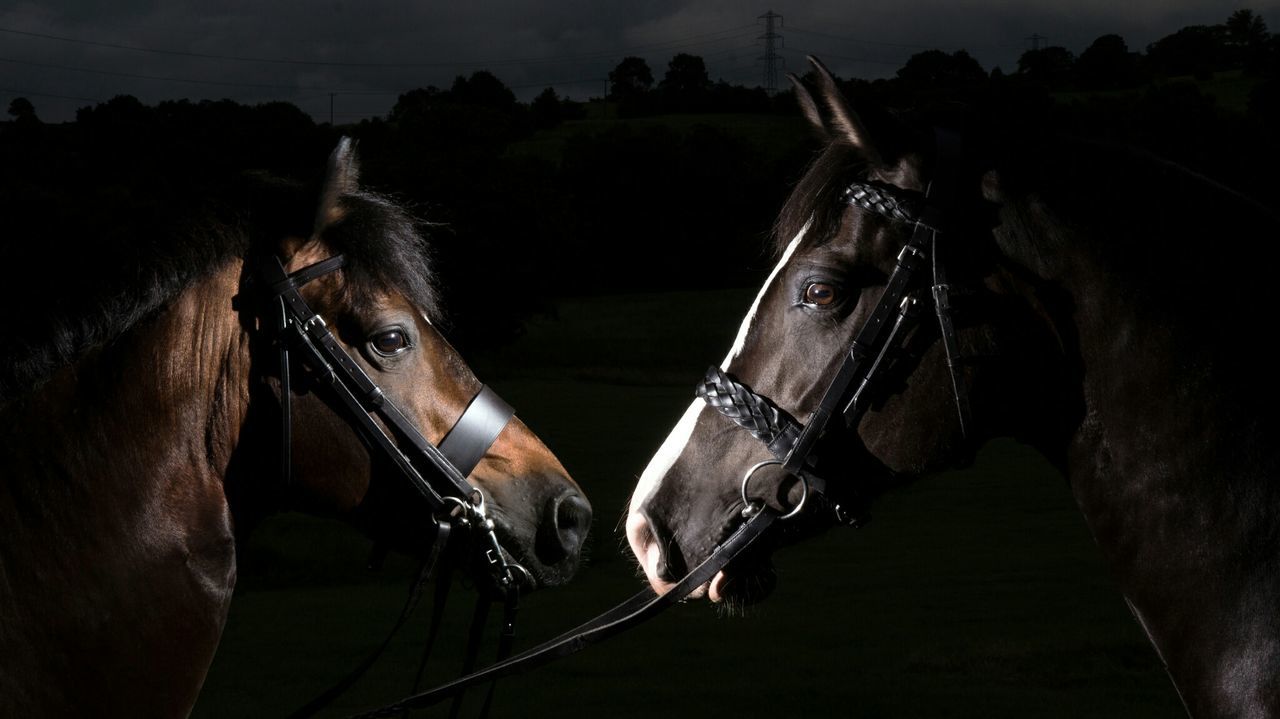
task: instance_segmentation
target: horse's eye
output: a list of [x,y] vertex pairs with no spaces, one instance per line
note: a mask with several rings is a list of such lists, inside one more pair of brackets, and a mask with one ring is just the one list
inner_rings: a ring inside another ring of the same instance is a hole
[[371,340],[371,345],[375,352],[381,355],[388,356],[394,356],[409,348],[409,344],[407,338],[404,332],[400,330],[388,330],[375,335]]
[[805,288],[803,298],[806,304],[814,306],[828,306],[835,302],[837,298],[837,293],[836,288],[832,284],[819,282],[811,282]]

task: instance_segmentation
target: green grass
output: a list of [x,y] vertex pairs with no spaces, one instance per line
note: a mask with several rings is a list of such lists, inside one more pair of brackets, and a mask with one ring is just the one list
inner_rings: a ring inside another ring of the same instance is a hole
[[[1003,441],[985,448],[973,467],[918,483],[882,500],[863,530],[837,530],[778,554],[781,582],[773,597],[745,618],[722,618],[705,602],[679,606],[644,626],[571,658],[500,684],[494,715],[498,717],[908,717],[1181,717],[1177,697],[1105,569],[1062,478],[1031,450]],[[754,292],[742,290],[564,300],[556,317],[539,318],[519,342],[474,364],[557,453],[591,498],[596,512],[589,564],[572,584],[527,598],[520,631],[523,647],[568,628],[632,594],[641,583],[615,529],[636,476],[690,399],[694,380],[722,357]],[[413,566],[396,559],[378,576],[360,570],[368,544],[339,524],[298,516],[281,516],[254,538],[224,638],[194,716],[280,716],[326,687],[381,639],[402,603]],[[427,612],[422,610],[378,666],[330,715],[339,716],[397,698],[408,689]],[[430,671],[437,680],[457,672],[471,593],[456,587],[451,603],[451,621]]]
[[1096,91],[1063,91],[1051,93],[1058,102],[1084,101],[1095,98],[1117,98],[1141,95],[1153,86],[1178,82],[1190,82],[1205,95],[1212,98],[1217,107],[1232,113],[1243,114],[1247,112],[1251,93],[1261,81],[1261,77],[1245,75],[1240,69],[1215,73],[1205,78],[1198,78],[1191,76],[1178,76],[1159,81],[1153,85],[1144,85],[1139,87],[1118,90]]

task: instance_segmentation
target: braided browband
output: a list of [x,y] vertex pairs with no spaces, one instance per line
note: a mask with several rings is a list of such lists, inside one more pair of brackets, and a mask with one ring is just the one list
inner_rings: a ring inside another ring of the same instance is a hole
[[865,182],[855,181],[848,186],[843,195],[844,202],[876,213],[896,221],[908,223],[925,222],[925,201],[903,196],[900,188],[876,182]]
[[718,367],[712,366],[694,393],[714,409],[749,431],[753,436],[766,444],[775,457],[782,459],[789,453],[799,436],[802,428],[799,422],[764,398],[730,377]]

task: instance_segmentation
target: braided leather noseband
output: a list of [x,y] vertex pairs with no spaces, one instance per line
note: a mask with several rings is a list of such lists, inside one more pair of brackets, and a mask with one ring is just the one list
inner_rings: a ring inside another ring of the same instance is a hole
[[[810,493],[822,493],[827,487],[822,478],[812,473],[813,448],[834,414],[841,413],[847,427],[854,427],[870,403],[871,392],[886,358],[918,317],[918,300],[912,293],[920,283],[913,281],[928,259],[932,258],[932,294],[952,376],[952,387],[964,432],[971,426],[950,314],[949,291],[936,240],[942,229],[933,208],[948,206],[939,200],[956,184],[946,175],[933,182],[925,196],[933,203],[916,202],[906,191],[878,183],[852,182],[844,200],[897,221],[914,223],[913,235],[902,251],[879,302],[849,348],[844,361],[809,421],[804,426],[764,396],[757,394],[716,367],[710,369],[695,394],[767,446],[775,458],[752,467],[742,481],[745,521],[712,551],[709,556],[662,596],[647,588],[608,611],[559,636],[484,669],[352,718],[371,719],[396,716],[413,709],[429,707],[472,686],[518,673],[574,653],[657,615],[765,544],[760,539],[774,531],[779,521],[800,514]],[[747,485],[756,469],[774,463],[802,481],[802,499],[790,512],[781,515],[760,501],[747,498]],[[939,130],[938,139],[940,169],[953,169],[958,162],[957,139]],[[826,501],[838,521],[853,524],[859,519],[850,509]]]
[[[972,424],[965,383],[962,377],[950,301],[952,290],[947,280],[938,240],[945,225],[943,213],[950,207],[956,179],[953,174],[959,163],[958,137],[940,130],[936,132],[939,173],[921,198],[884,182],[853,181],[842,195],[845,202],[897,221],[914,225],[912,235],[897,257],[897,261],[879,301],[849,347],[840,366],[807,423],[802,426],[767,397],[754,392],[717,367],[711,367],[696,392],[707,404],[764,443],[774,458],[753,466],[740,481],[746,517],[758,511],[763,502],[750,499],[749,484],[756,470],[773,463],[802,482],[802,500],[785,517],[798,516],[809,493],[824,493],[829,483],[813,471],[814,450],[834,415],[842,416],[844,429],[854,431],[869,406],[886,359],[894,353],[918,319],[920,300],[915,293],[922,285],[917,276],[928,262],[932,267],[930,290],[950,374],[961,430],[966,436]],[[849,507],[827,501],[839,523],[856,523],[859,518]]]

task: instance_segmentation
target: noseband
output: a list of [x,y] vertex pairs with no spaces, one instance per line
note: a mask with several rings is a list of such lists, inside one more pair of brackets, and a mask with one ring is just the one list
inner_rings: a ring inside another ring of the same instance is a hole
[[[808,422],[803,425],[766,397],[755,392],[713,366],[695,393],[762,443],[773,456],[749,469],[741,482],[745,520],[703,560],[662,596],[648,589],[575,628],[505,660],[432,689],[359,715],[354,719],[383,719],[432,705],[476,685],[518,673],[577,652],[655,616],[767,544],[762,538],[777,530],[779,521],[811,512],[811,497],[828,491],[826,482],[813,471],[814,449],[834,415],[842,415],[846,428],[854,428],[871,403],[871,389],[882,376],[886,360],[918,320],[921,291],[927,286],[932,297],[951,373],[951,384],[963,432],[971,427],[967,397],[960,373],[950,302],[951,291],[939,253],[943,210],[950,206],[947,194],[957,184],[951,176],[939,175],[926,191],[923,202],[917,202],[903,189],[878,183],[854,182],[846,190],[843,200],[898,221],[915,224],[912,236],[901,252],[881,298],[849,348],[840,367]],[[787,512],[781,514],[750,498],[750,480],[761,468],[775,464],[801,481],[801,499]],[[939,167],[953,171],[958,163],[958,141],[953,135],[938,131]],[[859,519],[853,508],[826,501],[838,521],[854,525]],[[928,261],[932,263],[932,283],[921,282],[919,278]]]
[[[835,416],[841,416],[845,431],[856,430],[893,355],[919,320],[924,289],[932,301],[951,379],[951,387],[962,433],[966,436],[973,425],[952,318],[952,286],[948,283],[939,240],[947,228],[948,212],[953,206],[959,160],[959,139],[948,131],[936,131],[939,170],[921,198],[890,184],[856,180],[843,192],[843,202],[881,215],[895,222],[913,225],[912,235],[900,252],[880,299],[843,356],[843,361],[808,421],[802,425],[765,396],[754,392],[719,368],[712,366],[695,391],[708,405],[751,433],[775,458],[755,465],[742,477],[740,490],[747,518],[759,512],[764,502],[752,498],[748,487],[754,474],[765,465],[776,464],[802,483],[802,498],[781,519],[800,515],[810,495],[827,493],[829,483],[814,471],[815,450]],[[827,502],[839,523],[854,524],[860,520],[852,502]],[[920,280],[926,268],[932,266],[931,280]],[[857,494],[844,492],[851,500]]]
[[[427,440],[416,425],[340,345],[321,316],[310,307],[299,290],[309,282],[344,267],[345,257],[339,254],[288,274],[278,257],[272,255],[252,260],[246,286],[251,305],[237,300],[237,309],[248,310],[258,330],[256,346],[275,347],[281,418],[280,472],[287,486],[292,476],[292,380],[295,361],[308,380],[324,390],[325,401],[352,429],[374,456],[383,459],[426,503],[427,514],[435,531],[430,551],[411,590],[410,596],[389,634],[378,648],[342,680],[291,715],[295,717],[310,717],[337,698],[373,665],[415,608],[423,585],[432,575],[451,538],[467,536],[475,561],[504,600],[503,628],[499,641],[499,656],[508,654],[514,637],[514,621],[521,588],[535,583],[528,569],[511,560],[497,538],[493,520],[488,517],[483,492],[466,480],[515,413],[489,386],[482,386],[437,447]],[[474,663],[491,600],[483,592],[476,603],[464,674]],[[436,636],[449,581],[443,577],[437,588],[433,618],[422,662],[424,666]]]
[[523,581],[529,572],[508,559],[496,537],[492,520],[488,518],[482,492],[466,480],[515,412],[492,389],[483,385],[438,446],[431,444],[397,405],[341,347],[322,317],[309,306],[300,291],[304,285],[344,266],[345,258],[339,254],[288,274],[277,256],[271,255],[257,260],[254,277],[258,288],[259,327],[277,351],[281,421],[281,473],[286,483],[291,480],[292,372],[294,358],[312,381],[329,390],[330,404],[374,454],[386,460],[425,501],[439,537],[441,523],[449,522],[481,533],[488,546],[484,553],[488,570],[502,589]]

